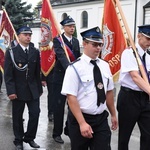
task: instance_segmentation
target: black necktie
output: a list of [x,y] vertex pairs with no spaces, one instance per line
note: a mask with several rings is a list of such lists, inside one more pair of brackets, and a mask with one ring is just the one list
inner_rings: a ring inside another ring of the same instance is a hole
[[145,62],[146,53],[144,53],[142,57],[144,66],[146,69],[146,60]]
[[28,49],[26,47],[25,51],[27,58],[28,56]]
[[72,46],[72,38],[70,41],[70,42]]
[[149,81],[150,81],[149,76],[149,75],[146,65],[146,52],[145,52],[142,57],[143,63],[145,70],[146,73]]
[[106,99],[106,97],[104,87],[101,73],[99,68],[96,63],[96,60],[91,60],[90,62],[94,65],[93,72],[95,85],[97,93],[97,104],[99,107],[100,103],[100,102],[104,103]]

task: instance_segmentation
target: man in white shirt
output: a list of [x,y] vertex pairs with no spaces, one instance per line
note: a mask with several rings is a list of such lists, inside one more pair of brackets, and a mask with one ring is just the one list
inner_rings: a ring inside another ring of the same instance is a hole
[[[149,83],[144,80],[141,75],[141,73],[138,66],[134,52],[132,48],[127,48],[129,49],[124,50],[121,57],[121,69],[119,81],[120,81],[121,87],[120,91],[118,95],[117,107],[118,113],[119,127],[118,146],[118,150],[128,150],[128,145],[131,134],[136,123],[138,124],[140,131],[141,135],[140,140],[140,150],[148,150],[150,147],[150,101],[149,97],[150,93],[150,87]],[[145,71],[148,78],[149,78],[150,64],[150,56],[147,52],[148,47],[149,49],[150,43],[150,25],[141,25],[143,26],[139,26],[138,37],[137,35],[138,41],[137,45],[136,43],[137,52],[140,58],[144,68],[145,65]]]
[[[98,58],[99,54],[102,49],[103,44],[102,35],[100,31],[99,27],[96,27],[80,33],[83,38],[83,44],[84,48],[83,55],[68,67],[65,74],[63,85],[61,93],[67,96],[67,101],[69,106],[68,119],[69,135],[71,142],[71,150],[88,150],[88,148],[96,150],[102,149],[103,150],[105,149],[110,150],[110,146],[111,132],[107,121],[108,113],[106,110],[108,106],[111,115],[112,127],[111,127],[114,131],[117,127],[117,122],[113,96],[113,89],[114,87],[112,77],[108,63]],[[102,81],[95,85],[94,74],[93,70],[94,66],[90,60],[97,62],[96,63],[101,72],[103,83]],[[102,101],[102,95],[98,100],[98,94],[96,90],[98,87],[98,90],[103,90],[105,97],[104,101]]]

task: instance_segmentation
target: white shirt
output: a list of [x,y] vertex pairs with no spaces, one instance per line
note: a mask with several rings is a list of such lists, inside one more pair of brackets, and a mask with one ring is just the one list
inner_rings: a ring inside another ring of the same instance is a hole
[[69,42],[72,40],[72,35],[71,38],[64,34],[64,35]]
[[21,47],[26,54],[25,49],[29,50],[27,49],[29,49],[29,45],[28,47],[24,47],[24,46],[20,44]]
[[[142,91],[134,82],[131,77],[129,73],[131,71],[139,71],[138,65],[134,54],[132,48],[128,49],[127,49],[123,51],[121,58],[121,67],[119,81],[122,87],[123,86],[124,86],[137,91]],[[148,71],[150,71],[150,55],[146,53],[146,66]],[[138,51],[139,57],[140,55],[141,59],[144,54],[144,50],[138,45],[140,44],[136,44],[136,46]],[[139,73],[140,75],[140,72]]]
[[[71,65],[67,68],[64,79],[61,93],[64,95],[70,94],[77,97],[78,102],[81,110],[83,113],[95,115],[96,114],[101,114],[106,108],[106,101],[103,105],[102,102],[98,108],[97,103],[97,94],[94,82],[93,71],[94,64],[90,63],[91,58],[90,58],[84,54],[80,57],[80,60],[74,63],[73,66]],[[102,74],[103,82],[105,90],[105,92],[110,91],[108,90],[113,90],[114,86],[112,78],[112,75],[110,71],[108,63],[98,58],[97,62],[96,62],[100,69]],[[73,67],[74,65],[75,69]],[[76,72],[75,70],[76,68]]]

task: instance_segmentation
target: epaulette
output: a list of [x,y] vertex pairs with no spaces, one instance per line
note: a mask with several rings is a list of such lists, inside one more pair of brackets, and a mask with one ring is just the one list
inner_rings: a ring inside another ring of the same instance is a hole
[[70,62],[70,65],[72,65],[80,60],[80,57],[75,60],[76,61]]
[[150,50],[147,50],[147,52],[150,56]]
[[[132,50],[135,57],[136,59],[135,49],[134,51],[133,47],[130,47]],[[137,51],[138,51],[137,47],[136,50]]]
[[108,63],[108,60],[107,60],[100,58],[98,59],[100,59]]
[[60,38],[60,35],[57,35],[56,38]]
[[133,46],[130,46],[126,47],[126,49],[131,49],[132,47]]

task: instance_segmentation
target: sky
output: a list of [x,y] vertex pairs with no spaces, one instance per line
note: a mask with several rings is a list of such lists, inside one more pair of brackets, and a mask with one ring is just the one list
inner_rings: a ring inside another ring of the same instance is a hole
[[32,4],[32,8],[33,8],[37,5],[40,0],[22,0],[22,2],[27,2],[27,4]]

